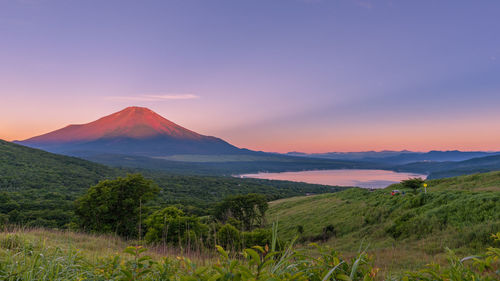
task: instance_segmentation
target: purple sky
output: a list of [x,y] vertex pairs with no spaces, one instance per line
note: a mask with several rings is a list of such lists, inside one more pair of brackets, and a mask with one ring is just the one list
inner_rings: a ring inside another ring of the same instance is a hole
[[174,122],[201,133],[221,137],[238,146],[269,151],[347,151],[391,149],[429,150],[433,149],[500,150],[500,1],[372,1],[350,0],[179,0],[173,1],[77,0],[1,0],[0,8],[0,138],[9,140],[22,139],[57,129],[71,123],[85,123],[132,105],[146,106]]

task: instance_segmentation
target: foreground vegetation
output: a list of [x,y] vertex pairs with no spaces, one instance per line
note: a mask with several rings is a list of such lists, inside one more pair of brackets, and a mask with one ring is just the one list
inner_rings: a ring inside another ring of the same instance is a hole
[[[383,275],[374,264],[371,256],[363,252],[357,253],[354,257],[346,258],[336,251],[329,248],[316,246],[314,254],[291,245],[282,249],[278,248],[275,242],[263,247],[256,247],[235,253],[228,252],[217,246],[204,256],[199,253],[182,253],[166,252],[158,248],[148,250],[140,246],[127,246],[126,242],[118,238],[110,236],[100,236],[40,229],[14,230],[0,232],[0,280],[178,280],[364,280],[456,280],[498,280],[500,276],[500,248],[491,247],[479,256],[459,258],[450,251],[448,255],[448,263],[444,266],[431,263],[419,270],[405,272],[398,275]],[[492,237],[500,241],[500,232]]]
[[[76,204],[81,228],[86,231],[114,233],[140,241],[123,240],[112,236],[91,236],[65,232],[67,244],[61,245],[61,237],[52,242],[42,237],[60,236],[59,231],[49,231],[42,234],[30,231],[5,233],[0,244],[5,250],[1,269],[8,280],[29,279],[34,270],[49,280],[58,280],[58,275],[85,280],[357,280],[380,280],[384,278],[399,280],[448,280],[453,276],[452,280],[498,280],[498,259],[495,248],[488,248],[492,243],[491,234],[500,231],[500,196],[498,184],[500,172],[442,180],[428,181],[428,193],[417,186],[423,182],[414,180],[375,191],[351,189],[336,193],[284,199],[272,202],[269,209],[264,195],[252,194],[229,197],[217,204],[210,216],[198,216],[187,214],[173,206],[157,209],[140,205],[159,191],[156,184],[138,174],[102,182],[92,187]],[[142,248],[129,248],[123,252],[128,244],[140,244],[152,249],[146,253]],[[266,222],[280,221],[280,228],[263,228]],[[458,259],[475,253],[476,258]],[[392,189],[399,189],[401,193],[391,194]],[[224,247],[227,252],[220,248],[216,254],[217,245]],[[322,247],[314,246],[311,242],[320,243]],[[289,248],[293,243],[299,246]]]
[[[73,229],[95,235],[91,236],[66,232],[68,243],[61,245],[60,241],[51,242],[38,236],[60,236],[61,232],[7,231],[0,240],[1,260],[0,272],[9,280],[30,279],[35,270],[49,280],[56,280],[61,276],[91,280],[140,280],[134,273],[153,280],[164,278],[227,280],[238,279],[266,279],[321,280],[331,271],[328,277],[340,280],[369,280],[383,276],[407,277],[411,280],[440,280],[436,277],[423,278],[405,272],[409,270],[417,271],[431,261],[436,264],[429,276],[452,274],[482,278],[493,275],[497,258],[476,260],[465,267],[446,247],[452,248],[459,257],[474,254],[484,256],[492,242],[489,236],[500,231],[500,172],[428,181],[427,193],[422,187],[424,181],[415,179],[380,190],[348,189],[286,182],[218,177],[179,176],[150,171],[123,177],[129,170],[109,168],[74,158],[56,155],[0,142],[0,187],[0,226],[18,225]],[[131,248],[122,254],[128,244],[140,244],[152,249],[145,258],[137,257],[143,249]],[[344,252],[345,257],[334,251],[312,246],[311,241]],[[293,250],[285,247],[293,241],[303,250]],[[279,235],[270,225],[280,221]],[[228,251],[219,250],[219,257],[214,253],[218,244]],[[163,259],[164,255],[187,257],[176,259]],[[99,232],[123,237],[96,236]],[[314,195],[289,198],[308,193]]]

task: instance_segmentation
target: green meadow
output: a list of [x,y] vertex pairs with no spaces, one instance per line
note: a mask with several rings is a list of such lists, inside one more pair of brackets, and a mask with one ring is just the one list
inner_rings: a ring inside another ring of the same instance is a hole
[[[5,280],[499,280],[499,237],[492,234],[500,232],[500,171],[491,173],[428,181],[427,194],[422,189],[412,190],[397,184],[375,191],[354,188],[334,193],[288,198],[270,202],[265,219],[271,238],[265,243],[244,248],[223,248],[214,243],[202,248],[181,244],[149,243],[137,238],[127,239],[110,234],[86,233],[74,230],[55,230],[6,226],[0,236],[0,279]],[[391,196],[391,190],[400,190],[399,194]],[[226,226],[235,222],[228,220]]]
[[[405,189],[399,184],[392,185],[384,189],[372,191],[356,188],[336,193],[283,199],[271,202],[267,217],[268,222],[280,221],[279,235],[287,240],[296,237],[305,245],[310,242],[321,242],[343,252],[354,254],[361,248],[374,255],[375,264],[388,273],[418,268],[432,261],[446,263],[447,247],[462,255],[479,253],[491,244],[491,234],[500,231],[500,172],[492,172],[484,174],[480,174],[428,181],[427,194],[422,188],[416,191]],[[392,196],[391,190],[399,190],[405,193]]]

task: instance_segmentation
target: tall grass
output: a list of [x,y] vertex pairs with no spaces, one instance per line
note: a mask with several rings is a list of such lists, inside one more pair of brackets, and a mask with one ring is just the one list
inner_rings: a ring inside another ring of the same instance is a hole
[[[277,239],[270,245],[253,247],[236,253],[231,253],[219,246],[212,250],[213,255],[205,264],[201,264],[188,257],[182,256],[161,256],[140,246],[125,247],[126,243],[109,236],[90,236],[82,234],[35,229],[29,230],[5,232],[0,235],[0,280],[146,280],[305,280],[394,280],[480,280],[499,280],[500,249],[491,247],[483,254],[461,259],[452,252],[448,252],[448,266],[443,266],[431,263],[423,269],[392,276],[381,276],[379,269],[373,266],[373,257],[362,251],[349,259],[332,249],[314,244],[315,252],[298,249],[292,242],[281,250],[277,250]],[[87,244],[84,239],[103,246],[101,254]],[[500,232],[493,237],[500,242]],[[278,231],[275,225],[273,233]],[[119,249],[119,253],[111,253]]]

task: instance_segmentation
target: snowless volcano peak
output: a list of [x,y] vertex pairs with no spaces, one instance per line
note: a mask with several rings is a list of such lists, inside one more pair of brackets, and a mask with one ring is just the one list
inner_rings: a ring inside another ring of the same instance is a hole
[[147,107],[128,107],[120,111],[86,124],[74,125],[70,125],[61,129],[39,136],[24,141],[27,142],[39,142],[48,143],[71,142],[90,141],[99,139],[118,138],[144,139],[163,136],[178,139],[198,140],[203,138],[204,136],[176,124],[166,119],[148,108]]

